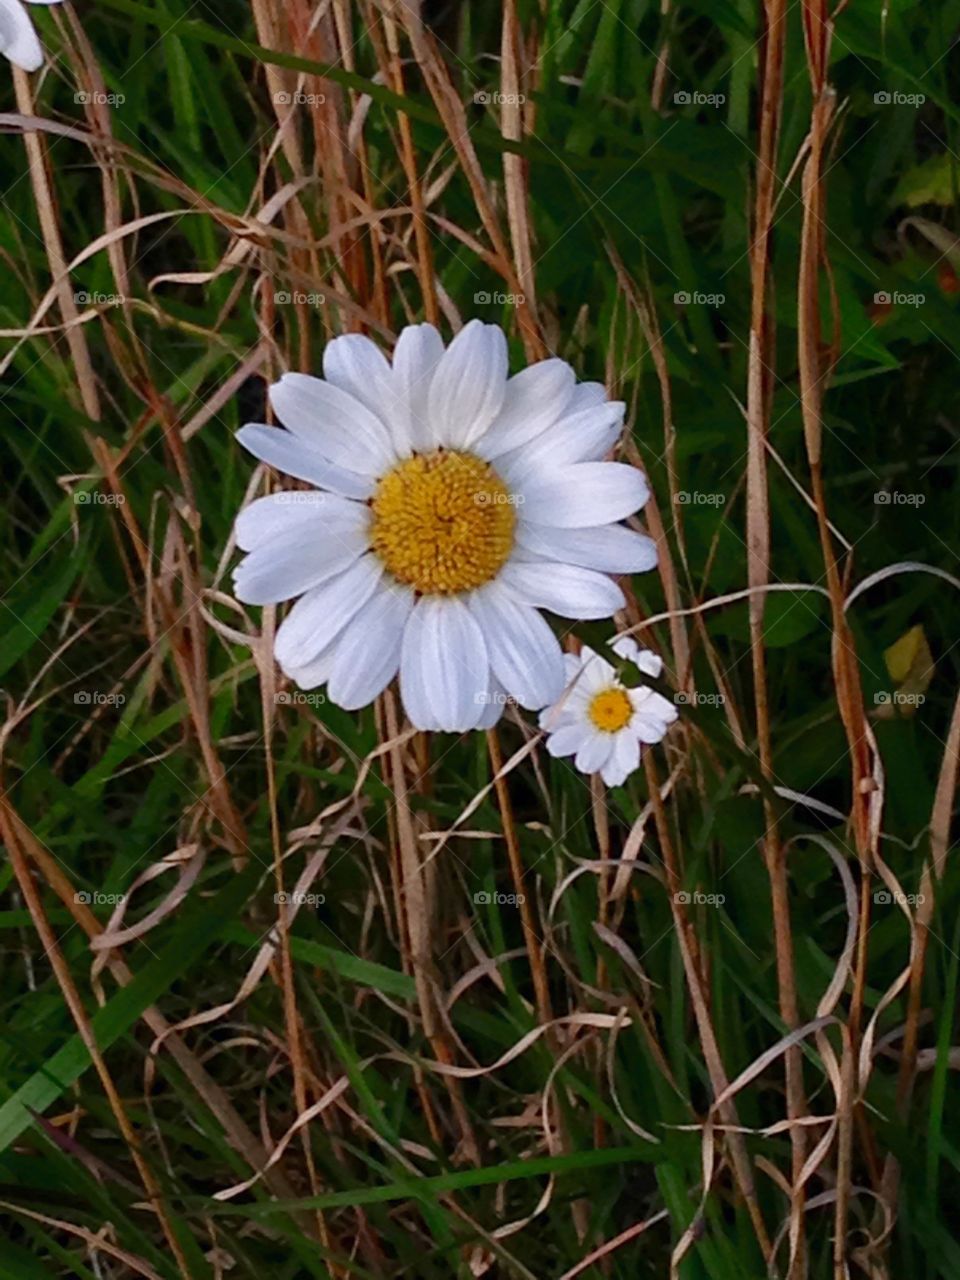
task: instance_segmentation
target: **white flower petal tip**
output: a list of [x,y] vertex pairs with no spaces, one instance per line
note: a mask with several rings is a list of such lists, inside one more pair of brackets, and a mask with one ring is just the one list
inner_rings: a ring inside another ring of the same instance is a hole
[[611,643],[610,647],[621,658],[632,663],[640,672],[654,679],[658,679],[661,675],[663,670],[663,663],[662,658],[651,650],[641,648],[633,638],[628,636],[623,636]]
[[507,369],[507,347],[505,335],[498,326],[484,324],[478,320],[471,320],[455,337],[438,362],[432,377],[427,406],[430,423],[438,442],[452,448],[469,448],[482,436],[500,411],[506,391]]
[[[565,655],[567,685],[559,701],[540,713],[539,724],[544,733],[547,752],[554,757],[574,756],[574,768],[585,774],[599,773],[607,786],[621,786],[639,766],[643,747],[660,742],[677,716],[677,708],[649,687],[627,688],[618,678],[614,666],[585,645],[578,656]],[[659,657],[647,650],[640,650],[631,637],[622,637],[610,646],[623,658],[634,663],[651,676],[653,666],[663,669]]]
[[[327,685],[327,700],[349,711],[369,704],[396,678],[407,718],[418,729],[457,732],[492,728],[510,702],[533,712],[563,704],[556,724],[544,722],[545,731],[566,728],[614,669],[597,654],[569,694],[570,664],[541,611],[580,620],[610,618],[625,606],[625,596],[611,575],[642,572],[656,565],[656,544],[619,523],[641,507],[649,491],[640,471],[603,460],[622,428],[624,405],[608,401],[602,384],[578,383],[571,367],[560,359],[544,360],[508,378],[507,341],[501,328],[473,320],[446,345],[431,324],[411,325],[400,332],[390,361],[372,339],[353,333],[331,340],[323,354],[323,377],[287,372],[268,392],[279,425],[247,424],[236,438],[257,460],[314,489],[293,488],[251,501],[236,517],[235,538],[245,557],[234,570],[235,595],[248,605],[292,604],[274,639],[275,658],[289,678],[305,690]],[[630,763],[626,750],[601,752],[581,732],[552,736],[552,753],[578,757],[613,778]],[[648,736],[654,703],[641,708]]]
[[0,51],[12,64],[28,72],[36,71],[43,64],[44,54],[32,22],[21,0],[0,0]]

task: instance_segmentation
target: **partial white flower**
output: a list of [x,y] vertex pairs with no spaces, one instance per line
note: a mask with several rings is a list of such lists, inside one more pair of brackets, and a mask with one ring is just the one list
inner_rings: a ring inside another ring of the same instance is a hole
[[[540,727],[547,733],[546,750],[555,757],[575,756],[575,767],[585,774],[600,773],[607,786],[619,786],[639,765],[642,746],[658,743],[678,716],[677,707],[648,686],[628,687],[621,682],[613,665],[585,645],[578,656],[565,654],[567,687],[557,703],[540,714]],[[656,678],[662,670],[662,660],[649,650],[641,650],[630,637],[622,637],[610,646],[643,673]]]
[[[42,64],[44,55],[31,20],[21,0],[0,0],[0,52],[14,64],[26,71],[36,71]],[[32,4],[60,4],[60,0],[29,0]]]
[[568,363],[550,358],[508,378],[506,338],[499,327],[471,320],[446,348],[432,325],[407,326],[399,336],[391,365],[373,342],[357,334],[336,338],[325,348],[322,379],[291,372],[270,388],[270,403],[283,428],[247,424],[237,437],[258,459],[316,487],[316,491],[279,493],[256,500],[239,514],[236,541],[248,554],[234,572],[235,593],[242,602],[266,605],[299,598],[276,633],[275,656],[286,674],[306,690],[325,683],[330,700],[349,710],[369,704],[399,671],[401,698],[410,721],[419,728],[461,731],[495,724],[508,697],[534,711],[558,699],[564,684],[563,651],[540,609],[574,619],[608,618],[626,602],[610,575],[650,570],[657,561],[654,541],[618,523],[641,508],[649,495],[645,477],[634,467],[602,460],[620,436],[625,405],[607,402],[600,384],[579,384]]

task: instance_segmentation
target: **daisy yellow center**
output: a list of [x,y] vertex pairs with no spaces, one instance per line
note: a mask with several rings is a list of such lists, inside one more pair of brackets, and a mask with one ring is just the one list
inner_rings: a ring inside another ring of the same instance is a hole
[[371,542],[376,553],[393,577],[424,595],[449,595],[476,589],[496,577],[513,548],[516,514],[509,490],[490,465],[478,457],[464,452],[438,450],[405,459],[380,479],[372,500]]
[[623,688],[610,687],[595,694],[588,707],[589,718],[598,730],[605,732],[614,733],[624,728],[628,723],[633,713],[633,708],[627,693]]

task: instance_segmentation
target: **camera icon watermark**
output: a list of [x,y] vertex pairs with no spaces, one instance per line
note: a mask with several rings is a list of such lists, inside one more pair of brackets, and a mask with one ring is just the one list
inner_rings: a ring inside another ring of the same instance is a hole
[[525,303],[525,295],[521,293],[513,293],[478,291],[473,295],[474,305],[497,305],[520,306]]
[[120,506],[125,504],[126,498],[124,494],[106,493],[99,490],[89,490],[85,491],[78,491],[73,494],[73,501],[76,506]]
[[910,293],[898,291],[877,291],[873,296],[874,304],[880,306],[904,306],[918,308],[926,304],[926,295],[922,293]]
[[326,895],[318,893],[306,893],[294,891],[276,893],[272,896],[275,905],[309,906],[314,907],[326,904]]
[[687,306],[693,305],[717,308],[724,305],[727,297],[722,293],[680,290],[675,292],[673,296],[674,305]]
[[279,91],[273,94],[273,104],[284,106],[297,105],[315,106],[325,104],[327,96],[321,93],[307,93],[300,91],[293,92]]
[[679,491],[675,496],[674,502],[679,505],[706,506],[712,506],[719,507],[724,505],[727,499],[725,494],[717,492],[689,491]]
[[524,904],[527,900],[524,894],[505,894],[498,891],[479,891],[473,895],[473,902],[477,905],[498,905],[515,906]]
[[97,90],[79,91],[74,94],[74,102],[78,105],[89,105],[122,106],[126,100],[126,96],[122,93],[109,93]]
[[883,490],[874,492],[873,499],[875,505],[904,506],[911,506],[918,507],[925,504],[926,496],[921,493],[892,490]]
[[474,704],[488,706],[492,705],[504,707],[511,706],[519,706],[515,696],[499,689],[492,691],[481,691],[474,694]]
[[106,905],[113,906],[126,902],[126,895],[122,893],[106,893],[99,891],[81,891],[76,892],[73,897],[74,903],[86,905]]
[[504,94],[498,91],[478,91],[473,96],[474,105],[523,105],[527,100],[524,94]]
[[690,892],[686,891],[679,891],[673,897],[675,902],[682,905],[698,905],[721,906],[727,901],[724,894],[705,894],[699,891]]
[[311,306],[315,307],[324,305],[326,298],[324,293],[320,292],[286,291],[274,291],[273,300],[276,305],[292,305]]
[[726,702],[725,695],[718,693],[691,692],[680,690],[673,695],[674,704],[682,706],[723,706]]
[[274,696],[274,704],[279,706],[298,705],[317,707],[325,705],[327,701],[327,695],[321,692],[308,692],[297,689],[277,692]]
[[521,506],[525,501],[525,495],[518,493],[487,491],[482,490],[473,495],[473,504],[484,506],[490,505],[499,506]]
[[903,105],[915,107],[920,107],[926,102],[926,96],[921,93],[905,93],[898,91],[882,90],[874,93],[873,100],[875,105]]
[[696,90],[676,90],[673,95],[673,103],[678,106],[705,106],[718,107],[724,105],[727,99],[724,93],[706,93]]
[[127,700],[123,693],[107,693],[97,690],[78,690],[74,692],[73,699],[74,704],[80,706],[123,706]]
[[82,306],[113,305],[122,305],[125,301],[125,296],[120,294],[109,294],[96,291],[86,291],[82,290],[74,293],[74,299],[75,303]]
[[874,704],[878,706],[907,707],[914,708],[924,705],[926,698],[923,693],[914,693],[898,690],[893,692],[881,691],[874,694]]
[[919,906],[926,901],[924,893],[912,894],[906,894],[902,892],[894,892],[885,889],[875,891],[873,895],[873,902],[878,905]]

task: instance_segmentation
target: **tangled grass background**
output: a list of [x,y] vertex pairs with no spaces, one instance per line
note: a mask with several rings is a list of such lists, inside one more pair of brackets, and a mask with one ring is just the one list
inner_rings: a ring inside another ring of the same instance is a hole
[[[957,376],[957,3],[570,0],[482,5],[107,0],[33,11],[49,60],[36,75],[2,68],[3,639],[0,1188],[5,1275],[19,1277],[582,1277],[957,1276],[960,1260],[952,1224],[960,1164],[953,1069],[960,925],[953,848],[958,753]],[[654,493],[643,520],[661,547],[659,572],[634,579],[622,626],[663,654],[681,720],[624,788],[607,791],[544,754],[532,718],[511,711],[490,737],[412,734],[392,693],[357,715],[283,685],[269,655],[274,618],[238,608],[225,588],[235,510],[276,478],[253,477],[232,433],[263,413],[265,385],[286,368],[317,371],[324,341],[364,330],[388,347],[403,324],[428,318],[449,334],[474,314],[507,327],[516,366],[555,352],[631,406],[620,456],[645,468]]]

